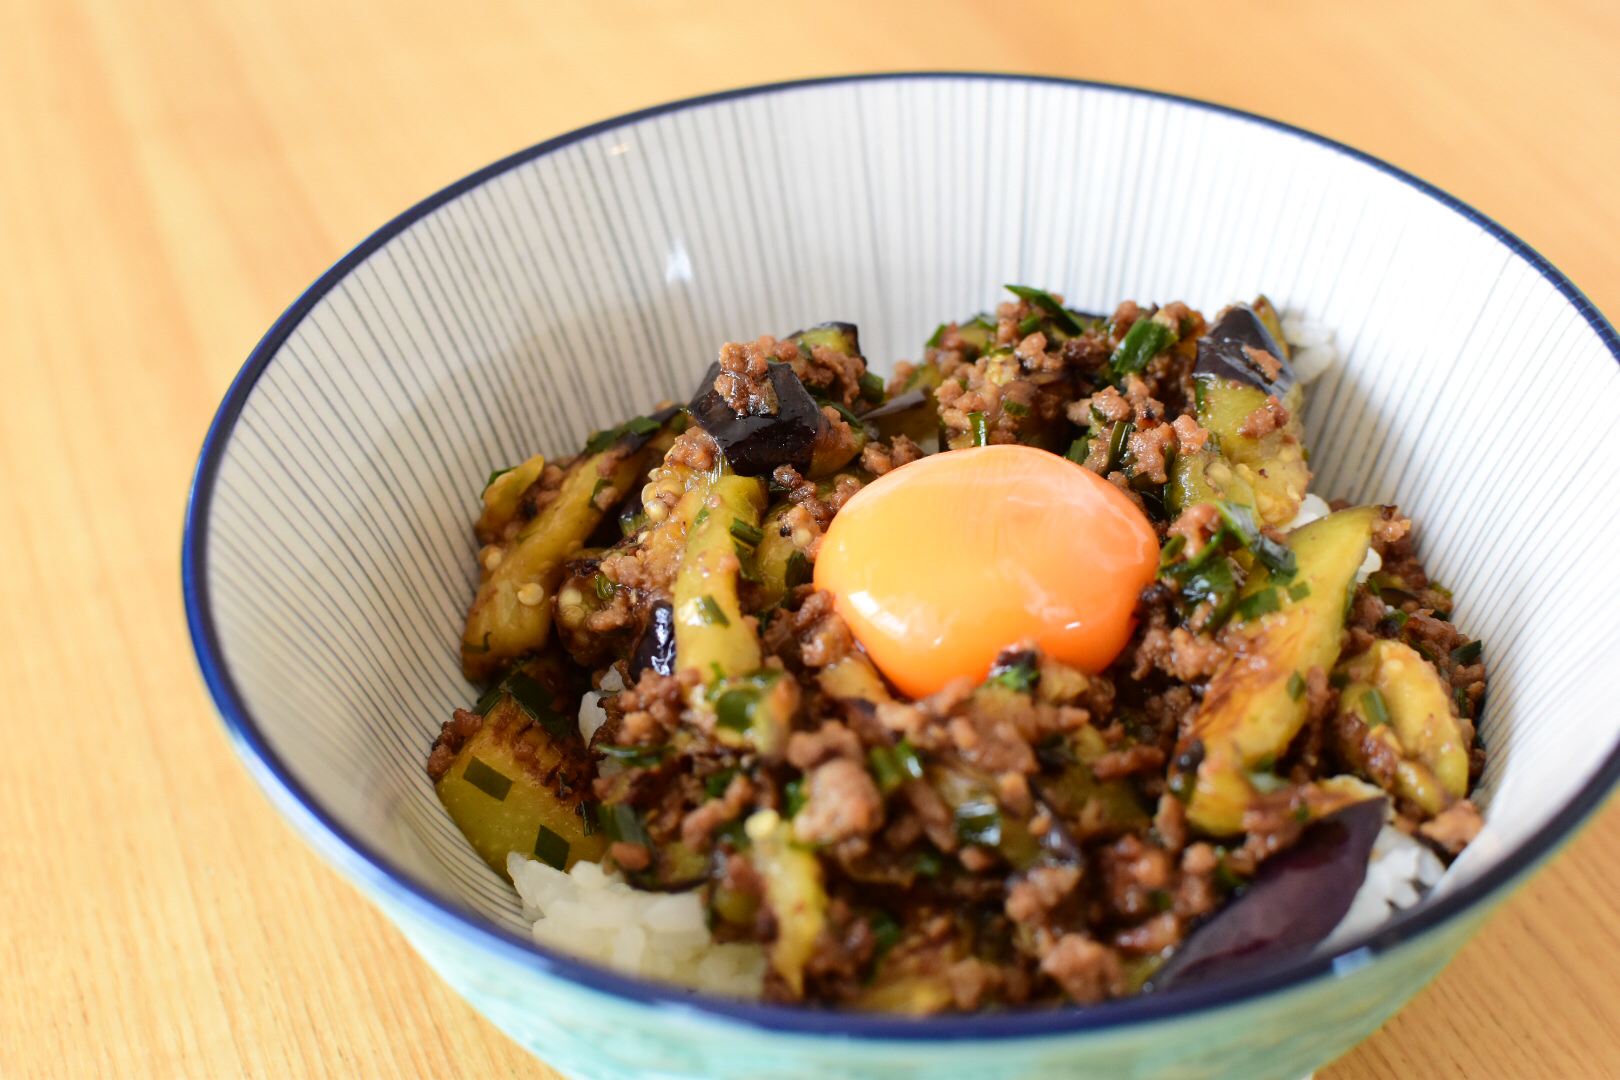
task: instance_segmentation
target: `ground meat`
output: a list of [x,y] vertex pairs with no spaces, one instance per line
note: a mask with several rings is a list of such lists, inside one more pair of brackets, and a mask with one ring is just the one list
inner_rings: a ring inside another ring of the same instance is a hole
[[856,455],[857,449],[857,439],[850,425],[836,409],[830,405],[821,407],[823,422],[815,438],[812,448],[812,456],[816,461],[846,462]]
[[1289,421],[1289,413],[1276,395],[1270,395],[1264,404],[1247,415],[1239,425],[1238,434],[1244,437],[1257,440],[1283,428]]
[[613,842],[609,848],[609,856],[623,870],[633,873],[645,870],[651,865],[651,853],[644,844],[628,842]]
[[790,765],[803,771],[807,771],[833,758],[842,757],[858,760],[864,759],[864,750],[861,740],[843,722],[832,720],[824,723],[814,732],[794,732],[787,743],[786,759]]
[[444,723],[432,746],[427,764],[428,775],[436,782],[446,775],[465,741],[481,728],[483,719],[480,715],[465,709],[455,709],[451,721]]
[[853,838],[870,836],[883,826],[884,818],[884,801],[872,778],[863,765],[846,758],[836,758],[817,767],[808,773],[806,784],[806,803],[793,819],[793,833],[800,842],[814,844],[834,844]]
[[1282,369],[1282,364],[1280,360],[1268,351],[1244,344],[1243,350],[1248,359],[1260,369],[1268,382],[1274,382]]
[[1221,862],[1213,846],[1206,842],[1199,842],[1188,847],[1182,854],[1179,877],[1174,895],[1172,909],[1177,916],[1184,921],[1193,919],[1213,911],[1220,901],[1220,891],[1214,879]]
[[775,415],[781,408],[769,377],[769,362],[797,359],[799,350],[792,342],[777,342],[774,338],[766,336],[749,343],[729,343],[720,349],[719,358],[720,373],[714,383],[714,389],[736,415]]
[[808,359],[795,349],[795,355],[791,358],[795,371],[805,385],[818,392],[820,396],[836,401],[846,406],[853,405],[860,393],[860,378],[867,372],[863,358],[847,356],[835,349],[824,346],[814,346]]
[[931,842],[943,852],[951,853],[956,851],[959,843],[954,826],[954,820],[951,812],[934,788],[920,780],[913,780],[904,785],[901,791],[913,809],[924,833]]
[[1185,804],[1175,795],[1167,793],[1160,796],[1154,818],[1154,828],[1167,852],[1174,854],[1181,852],[1187,843],[1187,828]]
[[1135,835],[1127,835],[1099,852],[1105,903],[1113,914],[1123,919],[1133,920],[1157,913],[1163,900],[1169,899],[1167,891],[1172,882],[1172,861],[1164,850]]
[[1483,820],[1478,810],[1470,800],[1464,799],[1455,803],[1433,819],[1419,826],[1419,833],[1454,857],[1476,837],[1483,826]]
[[1178,944],[1183,936],[1180,921],[1174,911],[1168,911],[1115,934],[1113,944],[1122,952],[1140,956],[1160,953]]
[[1155,483],[1165,483],[1168,478],[1165,471],[1166,463],[1166,451],[1176,446],[1176,432],[1171,425],[1160,424],[1141,429],[1133,433],[1129,441],[1130,452],[1134,456],[1136,475],[1147,477]]
[[1329,738],[1339,760],[1353,772],[1387,791],[1393,789],[1400,755],[1386,743],[1371,736],[1369,727],[1354,712],[1343,712],[1334,717],[1329,724]]
[[1009,887],[1004,907],[1007,916],[1018,923],[1035,924],[1042,922],[1058,905],[1075,892],[1083,873],[1078,865],[1034,866],[1020,879],[1013,882]]
[[681,840],[687,847],[699,852],[709,850],[714,831],[739,817],[753,802],[756,787],[743,772],[738,772],[731,779],[721,797],[703,803],[685,815],[681,823]]
[[904,434],[897,434],[889,446],[879,441],[870,442],[862,449],[861,464],[863,468],[876,475],[882,475],[923,456],[921,447]]
[[1200,426],[1195,417],[1190,414],[1183,413],[1175,418],[1171,425],[1176,435],[1178,454],[1183,455],[1196,453],[1204,448],[1211,436],[1207,430]]
[[1169,528],[1167,536],[1181,535],[1186,538],[1185,554],[1189,557],[1196,555],[1209,540],[1220,524],[1220,511],[1211,503],[1196,503],[1181,512]]
[[689,669],[670,676],[661,675],[649,668],[643,672],[634,687],[624,690],[607,701],[621,714],[617,729],[617,740],[626,745],[653,744],[666,741],[679,725],[685,690],[697,683],[702,676]]
[[762,644],[766,651],[792,663],[813,669],[826,667],[844,658],[854,646],[854,638],[847,624],[834,609],[834,599],[831,593],[817,590],[809,592],[796,610],[779,613],[770,620],[762,639]]
[[1118,955],[1111,949],[1082,934],[1066,934],[1047,950],[1040,963],[1041,971],[1055,980],[1075,1003],[1083,1005],[1095,1004],[1124,992],[1123,970]]
[[1163,750],[1155,746],[1134,745],[1124,750],[1112,750],[1104,753],[1093,762],[1091,766],[1093,772],[1099,780],[1104,781],[1121,778],[1135,773],[1156,770],[1163,766],[1166,756]]

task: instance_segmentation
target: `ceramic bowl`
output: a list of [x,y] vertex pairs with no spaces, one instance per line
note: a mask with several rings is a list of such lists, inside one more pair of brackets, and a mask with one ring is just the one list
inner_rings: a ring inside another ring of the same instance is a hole
[[[1499,900],[1589,816],[1620,776],[1620,665],[1613,664],[1616,507],[1599,493],[1620,490],[1620,345],[1612,328],[1548,262],[1482,215],[1397,169],[1307,132],[1207,104],[1119,87],[1033,78],[943,74],[843,79],[742,90],[664,106],[584,128],[499,161],[404,212],[327,271],[270,329],[228,392],[202,450],[185,534],[184,591],[201,671],[251,773],[297,829],[400,927],[431,965],[507,1034],[572,1078],[999,1080],[1079,1077],[1293,1080],[1347,1050],[1434,976]],[[1007,281],[1049,286],[1080,308],[1109,311],[1120,299],[1185,300],[1207,312],[1263,290],[1283,309],[1335,329],[1343,360],[1312,386],[1306,417],[1321,494],[1399,505],[1420,523],[1422,557],[1459,598],[1456,621],[1485,641],[1493,679],[1481,731],[1492,755],[1478,791],[1487,826],[1424,904],[1341,949],[1192,989],[1076,1008],[913,1019],[722,1002],[601,970],[533,945],[511,890],[479,861],[440,808],[422,765],[438,724],[477,695],[458,673],[457,634],[475,584],[471,522],[485,475],[540,450],[555,455],[662,398],[685,399],[721,343],[834,319],[854,321],[877,368],[918,356],[936,323],[995,305]],[[1563,423],[1571,401],[1589,421]]]

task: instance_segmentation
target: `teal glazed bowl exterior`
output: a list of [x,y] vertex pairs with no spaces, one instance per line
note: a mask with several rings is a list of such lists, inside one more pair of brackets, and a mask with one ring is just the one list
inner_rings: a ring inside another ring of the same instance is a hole
[[[243,761],[293,827],[382,909],[441,976],[513,1039],[578,1080],[1056,1080],[1075,1076],[1172,1080],[1296,1080],[1362,1040],[1438,972],[1501,899],[1591,816],[1620,778],[1620,669],[1608,659],[1620,573],[1609,552],[1620,510],[1580,494],[1620,488],[1620,424],[1592,422],[1522,453],[1514,421],[1582,400],[1596,418],[1620,416],[1620,339],[1575,287],[1520,241],[1458,201],[1383,163],[1295,128],[1203,103],[1114,86],[1024,77],[919,73],[768,86],[685,101],[590,126],[497,162],[400,215],[326,272],[270,329],[227,394],[201,454],[186,525],[182,576],[200,669]],[[919,356],[936,323],[997,304],[1004,282],[1038,283],[1083,309],[1179,298],[1207,311],[1263,291],[1286,313],[1335,329],[1341,361],[1311,386],[1305,418],[1321,495],[1399,505],[1416,520],[1425,564],[1458,595],[1457,623],[1484,640],[1493,680],[1480,730],[1491,756],[1477,792],[1486,827],[1424,902],[1359,939],[1248,974],[1096,1006],[913,1019],[728,1002],[607,971],[534,944],[513,891],[474,855],[439,806],[423,765],[438,724],[477,695],[460,677],[456,641],[476,580],[471,524],[485,475],[539,451],[554,455],[664,398],[684,400],[721,343],[834,319],[856,322],[876,368]]]

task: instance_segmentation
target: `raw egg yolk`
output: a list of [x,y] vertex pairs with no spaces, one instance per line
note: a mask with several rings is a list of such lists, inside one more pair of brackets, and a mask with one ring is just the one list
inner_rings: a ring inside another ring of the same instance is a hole
[[867,485],[838,512],[824,537],[815,563],[814,584],[835,595],[836,607],[878,667],[903,693],[923,698],[959,676],[982,682],[1000,650],[1033,640],[1048,654],[1092,674],[1107,667],[1130,639],[1139,591],[1154,579],[1160,550],[1152,525],[1123,492],[1099,476],[1055,454],[1027,446],[997,445],[938,453],[903,466]]

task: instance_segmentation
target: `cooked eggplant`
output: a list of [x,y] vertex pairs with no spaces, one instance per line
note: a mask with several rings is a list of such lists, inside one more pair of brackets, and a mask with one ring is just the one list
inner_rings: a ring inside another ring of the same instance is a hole
[[768,377],[777,401],[776,411],[768,414],[738,415],[713,386],[721,371],[718,362],[711,365],[700,384],[700,390],[687,407],[694,420],[716,440],[732,469],[741,476],[765,476],[784,463],[805,474],[809,471],[814,445],[826,421],[812,396],[787,363],[770,363]]
[[634,684],[646,670],[650,669],[661,675],[670,675],[674,672],[677,654],[673,607],[667,600],[654,601],[648,609],[645,623],[630,656],[629,665],[630,682]]
[[1407,644],[1393,640],[1378,640],[1365,652],[1342,666],[1339,672],[1348,680],[1341,693],[1342,710],[1353,713],[1365,723],[1371,735],[1389,745],[1401,759],[1396,767],[1395,791],[1432,815],[1440,813],[1451,800],[1466,796],[1469,776],[1468,747],[1454,710],[1453,696],[1433,666]]
[[1212,978],[1240,973],[1307,950],[1325,939],[1344,917],[1366,875],[1372,846],[1385,821],[1388,800],[1379,798],[1356,803],[1312,823],[1293,847],[1264,861],[1248,889],[1188,939],[1148,983],[1154,991],[1192,985]]
[[861,357],[857,328],[855,324],[840,322],[826,322],[788,335],[788,340],[812,349],[817,346],[830,348],[846,356]]
[[[1281,397],[1295,384],[1295,377],[1286,348],[1273,335],[1260,315],[1249,305],[1239,304],[1226,309],[1198,342],[1194,376],[1206,375],[1229,380]],[[1275,373],[1269,371],[1263,358],[1257,359],[1253,352],[1269,354],[1278,364]]]
[[1191,824],[1217,837],[1242,832],[1244,812],[1255,795],[1248,773],[1280,758],[1306,719],[1308,704],[1299,688],[1312,667],[1330,670],[1338,655],[1348,595],[1369,545],[1372,525],[1379,511],[1374,506],[1343,510],[1289,533],[1288,546],[1295,556],[1297,571],[1285,581],[1258,564],[1237,605],[1240,617],[1247,610],[1252,616],[1226,632],[1238,638],[1234,654],[1210,681],[1182,749],[1200,741],[1204,751],[1187,815]]

